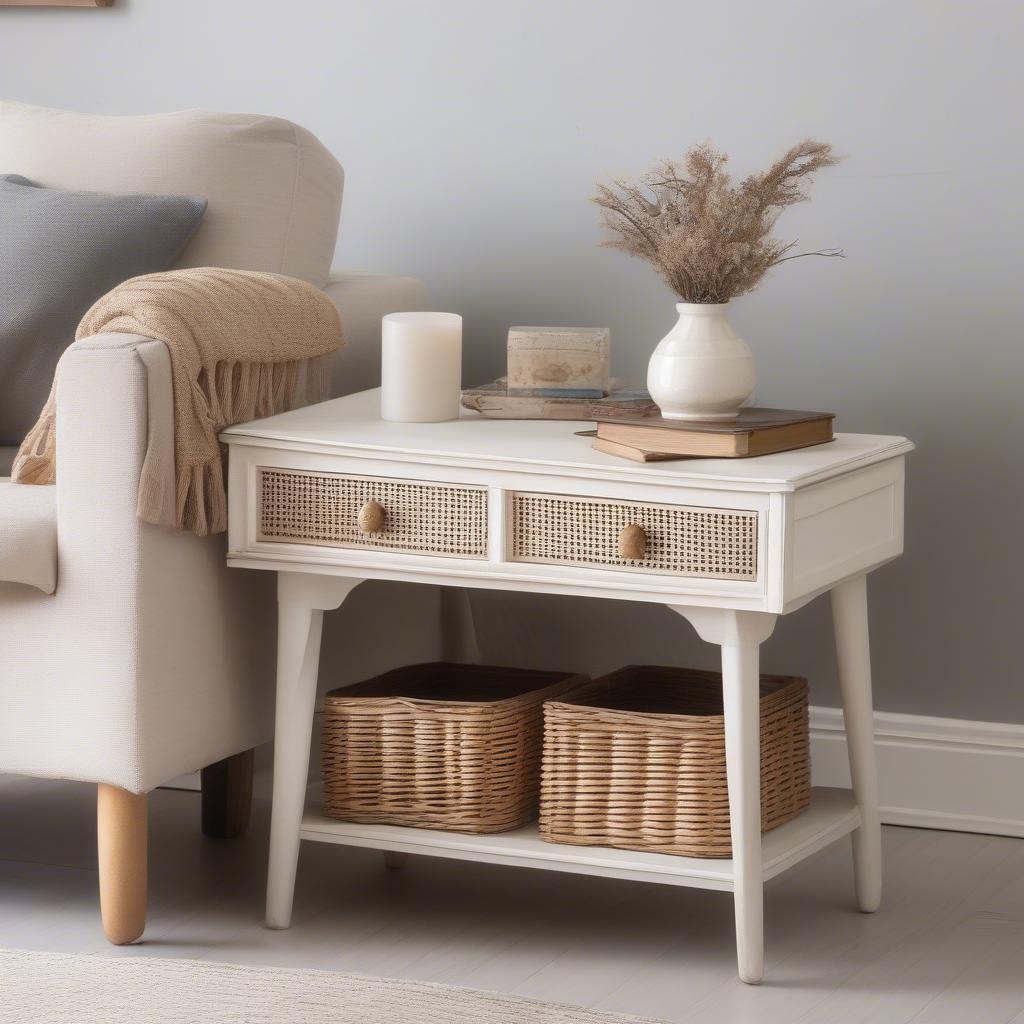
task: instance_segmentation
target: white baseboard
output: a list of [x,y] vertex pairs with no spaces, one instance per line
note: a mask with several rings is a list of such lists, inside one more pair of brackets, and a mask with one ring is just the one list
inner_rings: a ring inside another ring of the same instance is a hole
[[[876,712],[875,725],[882,821],[886,823],[920,827],[1024,837],[1024,726]],[[815,786],[850,786],[842,713],[837,708],[811,707],[810,712],[812,774]]]

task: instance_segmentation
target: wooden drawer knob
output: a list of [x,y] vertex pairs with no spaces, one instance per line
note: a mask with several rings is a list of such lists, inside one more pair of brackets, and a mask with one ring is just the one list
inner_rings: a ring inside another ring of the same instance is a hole
[[383,527],[386,516],[385,508],[378,502],[371,500],[363,505],[357,516],[357,523],[360,530],[365,533],[378,533]]
[[645,531],[640,525],[631,524],[624,527],[620,533],[618,541],[618,547],[620,558],[627,560],[641,560],[646,556],[647,538]]

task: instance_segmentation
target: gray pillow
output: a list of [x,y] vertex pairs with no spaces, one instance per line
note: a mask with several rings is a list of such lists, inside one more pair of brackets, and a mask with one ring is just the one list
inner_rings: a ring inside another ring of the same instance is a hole
[[165,270],[174,263],[197,228],[206,209],[206,199],[186,196],[114,195],[43,188],[16,174],[0,176],[0,446],[19,444],[34,423],[46,399],[59,357],[72,342],[80,319],[97,299],[120,283],[134,276]]

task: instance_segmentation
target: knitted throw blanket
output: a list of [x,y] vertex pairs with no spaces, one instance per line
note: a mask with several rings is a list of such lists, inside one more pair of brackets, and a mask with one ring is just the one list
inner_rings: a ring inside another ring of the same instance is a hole
[[[142,520],[204,535],[227,529],[227,502],[218,432],[229,425],[270,415],[327,398],[329,386],[329,356],[342,345],[339,315],[328,297],[310,284],[282,275],[215,268],[195,268],[145,275],[126,281],[99,299],[80,322],[75,340],[105,333],[134,334],[165,342],[170,354],[174,403],[173,444],[149,436],[140,482],[137,512]],[[56,381],[39,419],[22,444],[13,468],[12,478],[19,483],[47,484],[56,481]]]

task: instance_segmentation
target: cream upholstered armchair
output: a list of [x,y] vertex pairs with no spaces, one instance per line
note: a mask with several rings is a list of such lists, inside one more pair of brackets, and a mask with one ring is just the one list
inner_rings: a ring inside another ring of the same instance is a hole
[[[273,592],[259,575],[225,569],[225,537],[199,538],[140,522],[134,509],[149,425],[172,414],[169,357],[163,343],[140,337],[111,334],[85,339],[69,348],[58,367],[57,487],[31,487],[0,481],[0,772],[98,783],[100,898],[105,932],[113,943],[133,941],[146,923],[146,792],[180,775],[203,769],[203,829],[210,835],[231,835],[246,827],[252,748],[272,737]],[[198,195],[208,199],[207,215],[177,265],[210,265],[285,273],[322,287],[340,309],[346,342],[333,373],[336,394],[372,385],[377,372],[380,319],[386,312],[425,307],[425,290],[418,280],[330,273],[342,200],[343,168],[310,133],[286,121],[268,117],[189,111],[152,116],[96,116],[0,103],[0,168],[50,187],[80,190]],[[7,472],[14,450],[0,449],[0,476]]]

